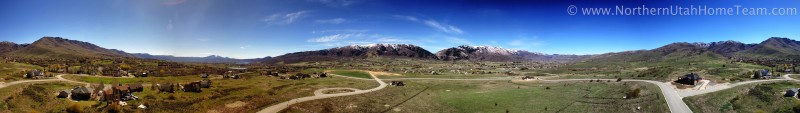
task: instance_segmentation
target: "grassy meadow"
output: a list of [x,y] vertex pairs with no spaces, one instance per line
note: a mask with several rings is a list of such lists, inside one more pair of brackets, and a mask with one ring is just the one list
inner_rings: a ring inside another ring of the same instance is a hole
[[800,109],[800,100],[790,97],[783,97],[784,91],[790,88],[800,88],[800,83],[794,82],[771,82],[773,83],[751,84],[739,86],[733,88],[711,93],[684,98],[684,100],[693,111],[697,113],[777,113],[794,113]]
[[[507,80],[491,81],[451,81],[429,80],[420,80],[416,81],[404,81],[407,86],[391,86],[381,90],[360,95],[330,98],[306,102],[293,105],[283,112],[293,113],[310,112],[341,112],[345,113],[354,112],[418,112],[422,113],[435,112],[480,112],[484,113],[491,112],[657,112],[668,111],[667,106],[657,86],[645,83],[631,82],[591,82],[586,81],[580,82],[538,83],[531,82],[521,83],[513,83]],[[627,99],[622,98],[627,93],[636,88],[640,89],[639,98]],[[641,107],[641,110],[636,110],[636,107]]]

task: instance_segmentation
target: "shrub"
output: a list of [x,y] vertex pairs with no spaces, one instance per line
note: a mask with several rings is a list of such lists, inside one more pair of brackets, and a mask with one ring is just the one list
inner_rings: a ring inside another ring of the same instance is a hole
[[639,97],[641,95],[639,94],[641,89],[640,88],[636,88],[632,90],[627,93],[626,96],[627,97],[630,99]]
[[120,105],[116,104],[110,104],[107,108],[106,112],[109,113],[121,113],[122,111],[122,107]]
[[773,88],[767,85],[759,85],[754,88],[751,89],[748,93],[748,95],[756,97],[759,100],[767,103],[768,105],[772,103],[772,101],[776,100],[772,93],[773,89]]
[[622,79],[623,78],[619,78],[618,77],[617,82],[620,82]]
[[67,112],[70,113],[84,113],[84,112],[82,108],[79,104],[75,103],[76,104],[73,104],[66,109]]
[[800,113],[800,101],[795,100],[795,102],[794,100],[795,104],[792,108],[792,111],[796,113]]

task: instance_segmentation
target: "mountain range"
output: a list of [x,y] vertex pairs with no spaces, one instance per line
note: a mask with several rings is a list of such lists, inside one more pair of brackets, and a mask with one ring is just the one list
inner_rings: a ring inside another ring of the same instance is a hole
[[506,49],[498,47],[488,46],[473,46],[461,45],[463,46],[454,47],[441,50],[436,53],[437,58],[444,60],[466,60],[489,61],[570,61],[582,59],[588,56],[586,55],[560,55],[556,54],[550,55],[541,53],[525,51],[526,50],[516,50]]
[[0,42],[0,55],[13,57],[26,58],[133,58],[154,59],[178,62],[189,62],[212,63],[246,63],[251,61],[249,60],[260,60],[258,59],[236,59],[218,56],[198,57],[177,57],[166,55],[153,55],[142,53],[129,53],[114,49],[108,49],[86,42],[76,40],[72,40],[59,37],[44,37],[30,44],[18,44],[11,42],[3,41],[5,42]]
[[[168,55],[152,55],[145,53],[133,53],[133,55],[139,58],[164,60],[176,62],[184,62],[205,63],[237,63],[244,64],[249,63],[255,61],[262,60],[260,59],[238,59],[226,57],[215,55],[211,55],[204,57],[184,57]],[[267,57],[265,58],[269,58],[271,57]]]
[[[58,37],[44,37],[36,41],[31,44],[16,44],[8,42],[5,42],[1,45],[4,47],[1,54],[9,56],[28,58],[100,58],[123,57],[132,57],[134,56],[123,51],[112,49],[106,49],[90,43],[81,41],[73,40],[66,39]],[[11,47],[9,48],[4,48],[6,47]]]
[[315,61],[345,59],[357,59],[383,57],[394,58],[408,58],[451,61],[460,60],[483,61],[557,61],[561,62],[582,61],[592,61],[597,60],[627,62],[644,61],[648,62],[669,61],[684,58],[700,57],[704,58],[723,59],[727,57],[772,58],[783,58],[800,59],[800,42],[787,38],[773,37],[757,44],[746,44],[735,41],[725,41],[706,43],[695,43],[679,42],[666,45],[655,49],[618,52],[594,55],[570,55],[546,54],[521,50],[514,50],[488,46],[469,46],[465,45],[444,49],[433,53],[416,45],[406,44],[377,44],[344,46],[320,50],[296,52],[274,57],[267,57],[256,59],[236,59],[214,55],[205,57],[180,57],[165,55],[152,55],[144,53],[130,53],[113,49],[108,49],[86,42],[55,37],[44,37],[30,44],[17,44],[10,42],[0,42],[0,55],[5,56],[25,58],[113,58],[121,57],[132,58],[155,59],[178,62],[227,63],[267,62],[265,63]]
[[641,50],[618,52],[595,55],[585,59],[583,59],[583,64],[604,64],[602,65],[624,63],[628,64],[635,63],[647,64],[658,63],[671,63],[675,64],[686,63],[699,62],[711,60],[723,60],[731,57],[746,58],[769,59],[800,59],[800,42],[787,38],[773,37],[757,44],[746,44],[735,41],[723,41],[707,43],[697,42],[693,43],[681,42],[672,43],[661,47],[650,50]]

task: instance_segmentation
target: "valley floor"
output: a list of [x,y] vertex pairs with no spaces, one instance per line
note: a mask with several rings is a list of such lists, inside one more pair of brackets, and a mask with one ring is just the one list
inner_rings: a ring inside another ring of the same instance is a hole
[[[753,83],[790,80],[791,78],[764,81],[740,82],[731,89],[724,88],[698,92],[693,96],[685,91],[667,95],[661,92],[676,91],[671,87],[667,90],[657,86],[665,83],[643,80],[585,79],[537,80],[529,81],[521,81],[508,76],[504,77],[470,78],[406,78],[396,77],[383,79],[384,82],[403,81],[406,86],[387,86],[382,89],[376,89],[352,96],[341,96],[303,102],[287,106],[280,112],[450,112],[666,112],[686,112],[682,110],[674,111],[673,103],[664,96],[686,97],[687,104],[677,101],[684,105],[688,105],[695,112],[713,112],[715,108],[725,108],[730,105],[715,100],[729,100],[727,99],[713,99],[727,96],[710,96],[730,93],[730,90],[738,90]],[[132,106],[122,107],[124,111],[142,112],[254,112],[298,98],[318,95],[365,91],[380,86],[370,77],[356,72],[344,72],[345,76],[335,75],[328,78],[297,80],[284,80],[273,77],[245,74],[242,79],[224,79],[212,76],[213,85],[199,93],[177,91],[176,93],[161,93],[149,87],[145,87],[144,92],[134,93],[140,100],[128,101],[130,105],[146,104],[148,109],[138,109]],[[90,101],[74,101],[55,97],[58,91],[70,89],[76,86],[83,86],[87,83],[134,83],[151,84],[168,82],[179,83],[200,80],[198,76],[184,76],[133,78],[117,78],[74,75],[60,75],[55,81],[79,81],[84,83],[68,82],[37,82],[6,85],[0,91],[0,112],[32,112],[63,111],[73,106],[77,106],[82,110],[92,112],[106,112],[102,108],[106,107],[104,102]],[[713,104],[697,104],[708,100]],[[381,76],[394,76],[389,73],[381,73]],[[775,109],[759,108],[769,111],[775,111]],[[730,110],[741,111],[734,106]],[[788,85],[782,85],[778,90]],[[321,91],[330,88],[334,89]],[[712,91],[723,90],[719,92]]]

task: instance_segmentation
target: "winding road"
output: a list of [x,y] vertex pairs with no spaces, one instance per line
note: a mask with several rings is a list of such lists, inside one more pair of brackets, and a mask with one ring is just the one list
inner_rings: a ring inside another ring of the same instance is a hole
[[[376,78],[375,74],[370,73],[371,77],[372,75],[373,80],[377,81],[380,85],[377,87],[371,89],[365,90],[361,90],[353,88],[325,88],[316,90],[314,96],[310,96],[306,97],[298,98],[287,101],[268,107],[257,112],[258,113],[276,113],[290,106],[290,105],[302,102],[320,99],[343,96],[354,95],[366,93],[379,90],[384,88],[388,85],[387,84],[377,77]],[[334,90],[337,89],[348,89],[355,90],[352,92],[342,93],[330,94],[326,94],[322,93],[323,91],[328,90]],[[354,78],[356,77],[351,77]]]

